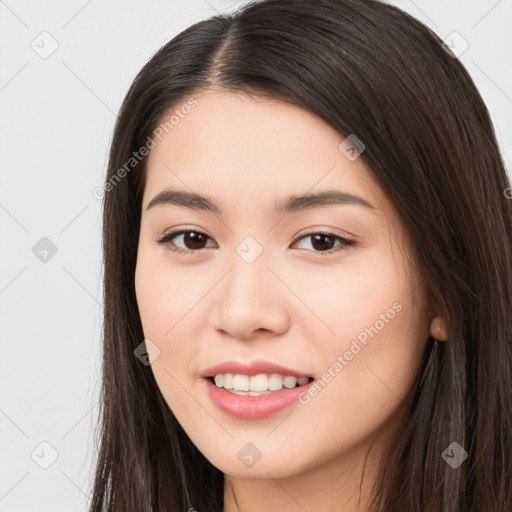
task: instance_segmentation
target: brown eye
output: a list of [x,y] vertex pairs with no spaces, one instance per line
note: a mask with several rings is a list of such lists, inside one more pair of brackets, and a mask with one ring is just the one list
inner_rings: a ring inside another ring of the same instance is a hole
[[[307,234],[299,238],[297,242],[307,239],[311,239],[310,245],[313,249],[313,252],[330,254],[339,250],[344,247],[353,247],[357,244],[354,240],[350,240],[328,232],[319,232]],[[336,249],[336,242],[340,242],[339,243]]]
[[189,249],[199,249],[204,248],[206,241],[207,237],[203,234],[198,232],[190,231],[183,234],[183,241],[185,245]]
[[335,245],[335,239],[329,235],[321,234],[311,235],[311,240],[312,240],[311,244],[314,249],[321,251],[328,250],[332,249]]
[[[181,253],[193,252],[204,248],[207,241],[210,237],[202,232],[193,230],[182,230],[176,232],[170,233],[166,235],[161,239],[156,242],[160,244],[164,245],[171,250]],[[176,246],[174,239],[177,239],[182,236],[181,242],[185,247],[185,249]]]
[[[208,235],[196,230],[181,230],[169,233],[156,242],[177,253],[192,254],[206,248],[207,241],[212,239]],[[323,255],[331,254],[345,247],[353,247],[358,244],[353,240],[350,240],[328,232],[316,232],[304,235],[298,239],[296,243],[306,239],[311,239],[311,252]],[[176,238],[184,248],[177,245],[175,241]]]

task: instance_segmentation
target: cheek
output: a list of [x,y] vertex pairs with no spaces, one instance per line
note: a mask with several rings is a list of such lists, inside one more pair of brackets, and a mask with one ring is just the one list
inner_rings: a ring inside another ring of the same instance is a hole
[[[194,315],[200,308],[194,308],[207,291],[198,288],[193,280],[194,270],[183,271],[165,268],[165,264],[155,264],[155,257],[147,257],[142,248],[139,253],[135,275],[135,288],[138,307],[145,338],[153,342],[147,346],[153,372],[159,388],[168,404],[178,418],[182,414],[201,415],[202,409],[195,410],[194,404],[186,390],[190,387],[191,370],[190,363],[197,354],[199,335],[194,329],[199,327],[199,322],[195,320]],[[203,285],[209,284],[203,281]]]
[[[308,304],[328,329],[316,322],[315,329],[309,328],[309,339],[314,340],[307,349],[312,359],[319,362],[316,366],[319,382],[312,394],[304,397],[304,402],[315,403],[322,410],[331,410],[326,416],[333,429],[341,425],[354,433],[376,427],[394,413],[413,385],[416,378],[428,335],[426,322],[423,314],[424,298],[419,287],[411,289],[411,283],[406,274],[406,265],[394,253],[376,252],[360,266],[354,259],[353,268],[348,272],[346,266],[338,276],[333,276],[333,271],[323,277],[320,272],[315,280],[315,289],[307,291]],[[301,324],[304,329],[308,329],[307,324]]]
[[168,345],[175,332],[181,328],[183,323],[190,323],[190,318],[194,317],[194,306],[206,292],[199,288],[207,284],[204,279],[197,279],[197,270],[175,267],[171,268],[165,263],[165,259],[144,248],[140,248],[135,273],[135,288],[138,306],[144,331],[146,337],[159,339],[164,345]]
[[392,254],[377,246],[374,250],[366,249],[347,258],[339,266],[293,269],[282,272],[285,281],[294,283],[293,291],[307,306],[311,314],[301,315],[296,314],[295,321],[301,329],[308,332],[307,339],[311,340],[310,349],[331,357],[350,349],[352,341],[356,338],[363,347],[366,341],[369,345],[372,340],[393,340],[398,343],[414,333],[419,319],[409,306],[412,296],[409,282],[405,273],[405,268],[401,261],[395,262]]
[[[304,449],[303,457],[321,463],[334,455],[346,452],[366,439],[382,435],[389,428],[394,430],[399,411],[417,376],[425,343],[418,328],[420,324],[406,294],[398,293],[367,301],[364,313],[353,311],[358,320],[351,319],[337,324],[338,342],[326,344],[319,356],[323,362],[316,384],[303,397],[294,418],[301,426],[301,437],[308,440]],[[387,323],[378,316],[387,311]],[[285,443],[288,436],[284,436],[280,440]]]

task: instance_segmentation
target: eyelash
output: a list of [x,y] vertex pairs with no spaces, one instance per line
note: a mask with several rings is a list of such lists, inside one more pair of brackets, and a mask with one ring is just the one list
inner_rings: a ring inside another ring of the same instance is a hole
[[[337,248],[326,251],[309,251],[321,255],[329,255],[335,253],[344,248],[353,248],[358,245],[356,241],[342,237],[326,231],[315,231],[303,235],[294,241],[294,243],[314,235],[325,235],[330,237],[341,243]],[[169,233],[157,241],[157,243],[176,253],[192,255],[202,249],[190,249],[186,250],[177,247],[170,241],[177,236],[193,232],[204,236],[211,239],[208,235],[198,230],[179,230]]]

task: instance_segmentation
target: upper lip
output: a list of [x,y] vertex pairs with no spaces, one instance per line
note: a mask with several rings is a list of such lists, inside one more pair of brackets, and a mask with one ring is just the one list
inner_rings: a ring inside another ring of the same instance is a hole
[[240,374],[251,376],[259,374],[270,374],[274,373],[286,376],[294,376],[298,378],[305,377],[309,377],[309,375],[283,366],[272,362],[261,360],[257,360],[248,362],[226,361],[208,368],[201,375],[206,378],[214,376],[218,374],[223,374],[227,373]]

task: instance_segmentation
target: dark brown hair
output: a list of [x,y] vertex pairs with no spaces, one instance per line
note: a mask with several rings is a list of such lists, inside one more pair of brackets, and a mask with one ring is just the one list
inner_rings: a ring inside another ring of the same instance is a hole
[[[209,87],[261,95],[283,100],[315,114],[344,135],[354,134],[366,145],[362,156],[385,193],[391,198],[406,228],[425,285],[443,315],[449,320],[450,340],[445,343],[429,338],[422,366],[408,400],[409,417],[391,451],[373,497],[371,512],[501,512],[512,511],[512,203],[504,192],[510,185],[487,108],[466,70],[427,27],[398,8],[373,0],[267,0],[247,4],[232,14],[219,15],[192,25],[161,48],[137,75],[122,104],[112,141],[103,207],[104,295],[104,349],[98,459],[90,511],[131,511],[221,511],[223,507],[223,473],[206,460],[184,432],[161,395],[150,367],[140,363],[133,352],[144,338],[135,295],[134,282],[146,157],[114,183],[113,178],[139,148],[145,145],[168,110]],[[440,455],[454,441],[468,451],[468,459],[454,470]]]

